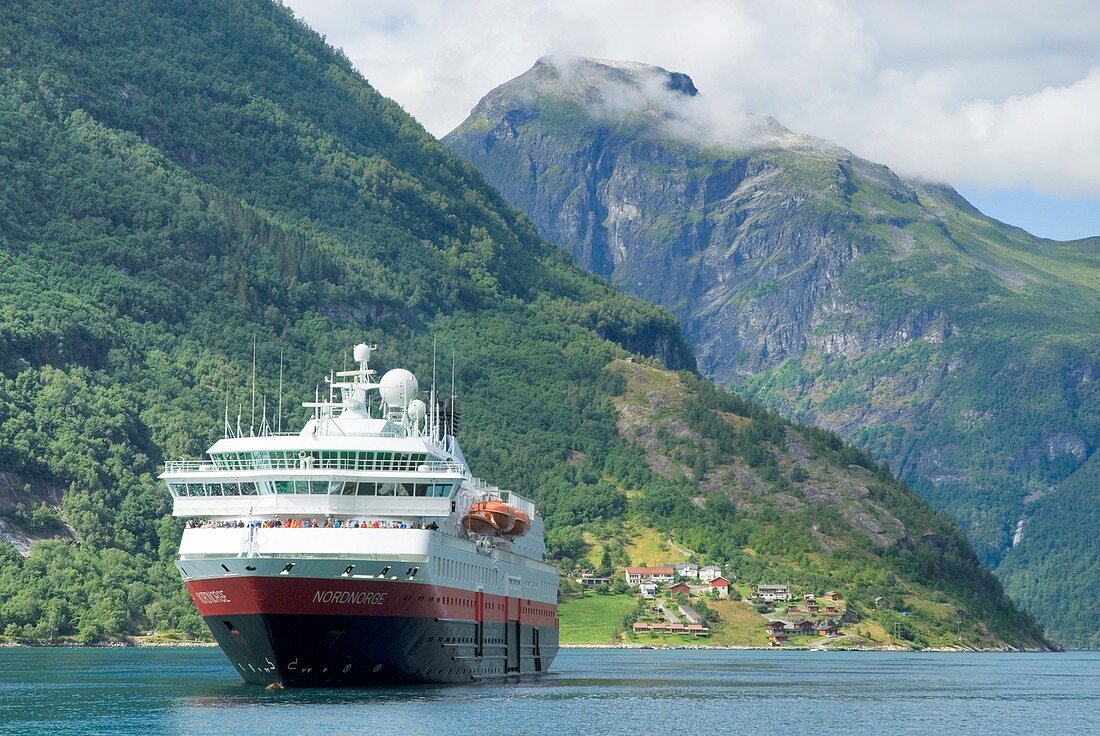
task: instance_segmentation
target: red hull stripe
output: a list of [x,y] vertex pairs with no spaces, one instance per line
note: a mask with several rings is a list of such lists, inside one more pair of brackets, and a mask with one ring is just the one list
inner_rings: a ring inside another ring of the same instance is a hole
[[392,616],[492,622],[513,622],[542,627],[557,627],[556,605],[523,599],[480,593],[422,583],[368,580],[251,576],[234,576],[187,581],[186,586],[201,616],[228,616],[236,614],[274,614]]

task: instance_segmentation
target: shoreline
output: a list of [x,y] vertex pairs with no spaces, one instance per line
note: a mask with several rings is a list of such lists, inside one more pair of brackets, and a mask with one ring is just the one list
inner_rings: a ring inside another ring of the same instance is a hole
[[65,641],[45,643],[0,642],[0,648],[57,648],[90,649],[113,648],[123,649],[134,648],[210,648],[218,646],[216,642],[199,640],[161,641],[143,641],[136,639],[85,643]]
[[849,652],[957,653],[962,654],[1003,653],[1060,653],[1068,650],[1055,650],[1036,648],[990,648],[944,647],[914,648],[895,645],[869,646],[853,646],[819,647],[797,646],[771,647],[767,646],[714,645],[624,644],[559,644],[559,649],[677,650],[756,651],[780,652],[785,651],[818,652],[844,651]]
[[[622,644],[560,643],[558,649],[627,650],[765,651],[776,652],[788,651],[815,652],[846,651],[853,652],[958,653],[962,654],[1001,653],[1058,653],[1068,651],[1036,648],[991,648],[945,647],[915,648],[896,645],[816,647],[802,646],[786,646],[782,647],[726,645],[672,644]],[[212,641],[194,640],[165,641],[161,640],[148,641],[137,638],[128,638],[121,640],[93,643],[83,643],[68,641],[44,643],[0,642],[0,648],[135,648],[217,648],[217,643]]]

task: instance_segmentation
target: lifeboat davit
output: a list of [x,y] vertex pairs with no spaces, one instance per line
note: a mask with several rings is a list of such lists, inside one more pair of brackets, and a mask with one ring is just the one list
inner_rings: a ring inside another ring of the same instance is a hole
[[463,526],[475,534],[505,534],[511,531],[516,524],[517,509],[505,503],[495,500],[475,502],[462,519]]
[[507,534],[507,536],[522,536],[530,530],[531,518],[525,513],[517,509],[515,511],[515,521],[512,528]]

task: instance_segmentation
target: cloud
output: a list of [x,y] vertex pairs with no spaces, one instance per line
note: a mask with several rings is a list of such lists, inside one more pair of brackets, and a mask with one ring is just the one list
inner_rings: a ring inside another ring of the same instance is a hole
[[693,0],[678,3],[632,0],[577,2],[474,0],[458,4],[441,0],[348,2],[341,0],[288,0],[295,12],[346,52],[371,84],[400,103],[438,136],[455,127],[486,91],[526,71],[540,55],[570,54],[644,62],[691,75],[711,115],[726,117],[729,125],[748,112],[771,115],[791,130],[827,139],[903,173],[982,188],[1020,187],[1060,196],[1100,196],[1100,23],[1100,7],[1090,2],[985,2],[804,0],[750,1]]

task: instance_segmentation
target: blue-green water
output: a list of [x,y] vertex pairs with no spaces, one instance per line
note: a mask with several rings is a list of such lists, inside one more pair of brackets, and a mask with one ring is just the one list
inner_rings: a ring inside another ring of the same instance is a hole
[[840,734],[1093,734],[1100,733],[1100,653],[1036,654],[945,654],[660,650],[563,650],[549,675],[531,680],[470,685],[358,690],[266,691],[241,683],[218,649],[13,649],[0,649],[0,734],[223,734],[346,733],[451,736],[509,734],[582,734],[586,736],[755,733]]

